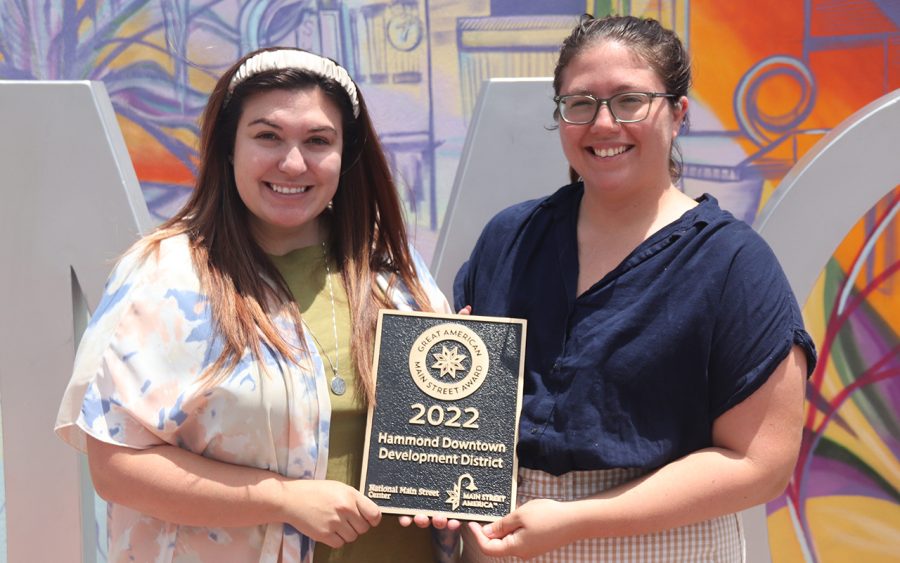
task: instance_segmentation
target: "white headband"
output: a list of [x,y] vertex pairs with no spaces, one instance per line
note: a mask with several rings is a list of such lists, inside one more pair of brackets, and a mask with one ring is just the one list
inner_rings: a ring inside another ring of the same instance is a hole
[[330,60],[309,52],[290,49],[265,51],[251,57],[244,62],[233,76],[228,87],[229,95],[233,92],[236,86],[252,76],[265,71],[291,69],[301,70],[310,72],[321,77],[332,79],[342,86],[349,96],[352,106],[354,117],[359,117],[359,104],[356,86],[345,69]]

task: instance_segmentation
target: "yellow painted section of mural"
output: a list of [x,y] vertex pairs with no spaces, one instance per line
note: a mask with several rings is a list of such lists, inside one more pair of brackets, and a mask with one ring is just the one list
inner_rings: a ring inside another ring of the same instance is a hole
[[[900,521],[900,508],[894,503],[852,496],[819,498],[811,502],[812,526],[822,537],[818,559],[819,563],[845,563],[849,561],[864,561],[868,563],[891,563],[896,561],[900,542],[896,541],[897,529],[885,523]],[[797,562],[807,560],[796,535],[792,533],[791,517],[786,509],[780,509],[769,516],[769,530],[774,562]]]

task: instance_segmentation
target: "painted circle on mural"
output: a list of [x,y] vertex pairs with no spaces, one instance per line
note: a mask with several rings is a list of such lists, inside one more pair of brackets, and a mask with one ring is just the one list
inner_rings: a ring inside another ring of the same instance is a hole
[[[812,73],[804,62],[795,58],[786,56],[773,56],[758,62],[742,77],[735,92],[734,104],[739,126],[744,133],[759,146],[767,145],[784,134],[798,129],[814,107],[816,90],[815,81]],[[772,104],[775,99],[788,102],[788,107],[777,107]],[[795,90],[795,96],[785,95],[786,90]],[[769,89],[768,96],[762,93]]]
[[452,401],[464,398],[475,392],[483,383],[487,375],[489,364],[488,351],[481,337],[465,325],[455,323],[446,323],[426,329],[415,339],[409,354],[409,364],[410,374],[417,387],[431,397],[439,400]]
[[387,24],[387,37],[390,44],[396,49],[402,51],[412,51],[418,46],[422,38],[422,24],[418,17],[409,13],[401,13],[391,18]]

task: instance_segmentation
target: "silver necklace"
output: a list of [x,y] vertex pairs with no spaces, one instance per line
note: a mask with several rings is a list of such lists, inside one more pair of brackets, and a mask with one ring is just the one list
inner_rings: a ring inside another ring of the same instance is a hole
[[[336,311],[333,288],[330,273],[330,268],[328,264],[327,249],[325,242],[322,241],[323,256],[326,272],[326,276],[331,304],[333,327],[333,332],[335,347],[335,357],[333,363],[320,343],[319,345],[322,350],[322,354],[329,363],[332,370],[332,377],[330,381],[330,389],[336,395],[343,395],[346,390],[346,382],[339,374],[339,360]],[[313,338],[318,342],[313,333]]]

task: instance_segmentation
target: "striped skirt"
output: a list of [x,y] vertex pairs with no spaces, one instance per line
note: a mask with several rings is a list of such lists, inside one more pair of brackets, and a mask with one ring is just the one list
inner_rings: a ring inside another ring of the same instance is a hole
[[[745,560],[744,534],[738,514],[730,514],[709,520],[681,527],[643,535],[582,540],[529,560],[538,563],[620,562],[624,563],[653,562],[739,563]],[[579,499],[619,485],[639,477],[643,472],[638,469],[620,469],[571,472],[557,477],[540,471],[520,468],[518,474],[517,505],[540,498],[568,501]],[[514,563],[522,560],[514,557],[496,558],[487,557],[480,552],[467,527],[463,525],[463,563]]]

